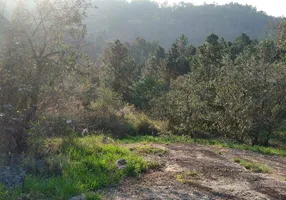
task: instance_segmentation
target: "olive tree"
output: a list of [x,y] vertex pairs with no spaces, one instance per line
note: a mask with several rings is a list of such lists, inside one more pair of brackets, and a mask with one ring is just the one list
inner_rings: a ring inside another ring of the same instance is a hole
[[74,70],[81,71],[79,58],[81,57],[80,49],[83,40],[87,32],[86,26],[83,22],[87,15],[87,10],[93,5],[87,0],[17,0],[16,6],[9,24],[9,27],[4,34],[0,51],[0,91],[1,93],[0,104],[11,106],[12,115],[20,121],[20,127],[15,131],[14,138],[18,147],[18,151],[24,151],[26,147],[27,132],[30,122],[34,120],[39,109],[45,109],[49,101],[57,99],[51,95],[48,100],[46,93],[53,94],[61,90],[66,83],[66,80]]
[[216,84],[216,96],[215,103],[222,108],[217,114],[216,120],[218,129],[228,135],[233,137],[240,142],[245,142],[247,138],[251,139],[252,145],[261,145],[268,146],[269,141],[273,134],[276,127],[285,116],[286,106],[285,101],[286,81],[285,65],[280,63],[273,63],[273,59],[269,55],[275,55],[275,49],[271,42],[264,41],[258,46],[253,54],[246,52],[240,56],[240,60],[236,66],[231,65],[225,66],[221,75]]

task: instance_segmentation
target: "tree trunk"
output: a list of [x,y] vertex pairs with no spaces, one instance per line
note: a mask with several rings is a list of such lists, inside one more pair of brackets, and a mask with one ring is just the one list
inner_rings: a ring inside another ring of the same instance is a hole
[[265,139],[264,139],[262,144],[260,145],[267,147],[269,147],[269,143],[270,137],[272,134],[272,130],[270,129],[269,128],[268,133]]
[[262,146],[267,147],[269,147],[269,138],[267,138],[263,141]]
[[253,134],[252,139],[252,146],[259,145],[259,139],[258,134],[254,133],[256,134]]

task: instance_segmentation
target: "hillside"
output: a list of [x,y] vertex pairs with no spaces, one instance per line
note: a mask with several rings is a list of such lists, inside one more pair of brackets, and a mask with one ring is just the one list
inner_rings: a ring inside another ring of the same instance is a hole
[[[182,3],[172,7],[141,0],[131,3],[124,1],[99,1],[94,4],[99,8],[92,10],[91,0],[18,0],[16,4],[17,8],[7,20],[7,29],[0,23],[0,123],[0,199],[11,200],[100,200],[108,199],[127,200],[169,199],[208,200],[271,200],[286,199],[286,22],[257,11],[252,7],[233,4],[222,6],[209,5],[197,6]],[[270,21],[279,22],[273,29],[273,37],[264,38],[264,31]],[[87,54],[88,39],[95,48]]]
[[96,42],[95,45],[98,49],[105,40],[111,40],[118,39],[130,42],[134,40],[138,37],[142,37],[149,41],[158,41],[164,48],[168,48],[173,41],[178,38],[181,34],[185,34],[189,39],[190,43],[196,46],[204,42],[207,35],[214,33],[222,37],[227,40],[233,40],[242,33],[245,33],[253,39],[263,39],[266,35],[270,27],[270,23],[273,23],[277,18],[269,16],[265,13],[257,11],[254,7],[241,5],[234,3],[221,6],[215,5],[202,5],[196,6],[192,4],[182,3],[175,6],[159,6],[156,2],[144,1],[136,1],[130,3],[124,0],[122,1],[115,0],[105,1],[100,0],[95,2],[99,9],[92,10],[92,14],[87,22],[89,31],[92,36],[89,38]]

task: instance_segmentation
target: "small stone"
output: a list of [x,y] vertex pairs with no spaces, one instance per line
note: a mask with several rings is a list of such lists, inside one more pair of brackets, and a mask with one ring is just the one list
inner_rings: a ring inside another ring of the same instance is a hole
[[0,184],[4,185],[5,187],[10,188],[22,187],[24,183],[25,177],[25,172],[23,169],[16,167],[2,167],[4,168],[0,168]]
[[134,151],[136,149],[134,148],[129,148],[130,151]]
[[72,120],[67,120],[66,122],[67,124],[71,124],[72,122]]
[[115,164],[116,164],[116,166],[120,169],[124,169],[126,164],[127,164],[127,161],[124,159],[118,159]]

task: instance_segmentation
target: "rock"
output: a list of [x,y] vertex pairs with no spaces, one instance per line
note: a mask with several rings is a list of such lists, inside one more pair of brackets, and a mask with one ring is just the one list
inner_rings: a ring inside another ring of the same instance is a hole
[[76,196],[69,199],[70,200],[87,200],[85,196],[86,195],[82,195],[80,196]]
[[116,166],[120,169],[124,169],[127,163],[128,162],[124,159],[118,159],[115,164],[116,164]]
[[2,167],[4,168],[0,168],[0,183],[4,185],[5,187],[13,189],[14,188],[18,187],[22,187],[24,183],[25,177],[25,172],[22,168],[12,167]]
[[68,124],[72,124],[73,121],[69,119],[70,120],[66,120],[67,125]]
[[43,174],[46,170],[46,166],[44,160],[38,160],[35,162],[35,166],[38,173]]
[[135,148],[129,148],[130,151],[135,151]]
[[89,133],[88,128],[84,128],[86,129],[83,129],[81,134],[82,134],[83,137],[86,136],[84,135]]

